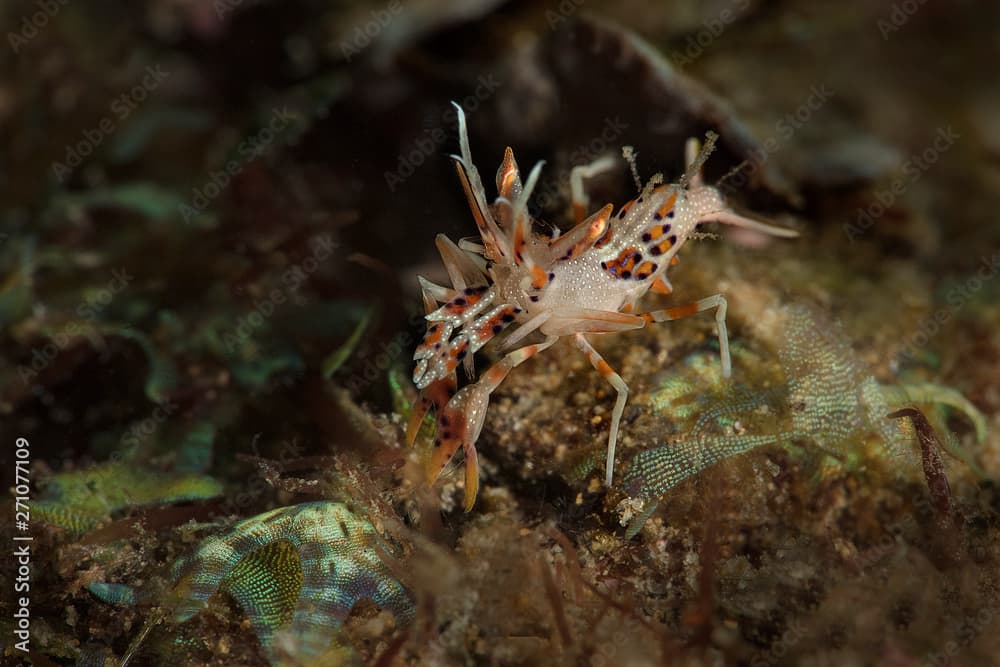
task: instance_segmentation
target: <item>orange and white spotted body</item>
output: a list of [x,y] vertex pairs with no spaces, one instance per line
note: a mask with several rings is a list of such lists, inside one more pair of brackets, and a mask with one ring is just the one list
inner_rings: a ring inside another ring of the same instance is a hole
[[[688,142],[688,171],[678,184],[662,185],[657,174],[638,196],[616,211],[610,203],[587,217],[588,200],[582,181],[615,165],[609,157],[573,169],[570,180],[576,224],[569,232],[548,237],[536,233],[526,207],[543,165],[537,164],[523,184],[510,147],[496,175],[498,196],[491,206],[471,157],[464,114],[457,104],[461,155],[453,157],[483,243],[457,245],[441,234],[436,241],[453,286],[443,287],[421,278],[429,330],[416,350],[413,380],[422,393],[408,424],[407,440],[412,443],[423,417],[432,406],[437,416],[437,433],[429,466],[430,479],[436,479],[460,446],[464,448],[466,471],[466,510],[471,509],[478,489],[478,462],[475,445],[482,428],[490,396],[510,370],[564,336],[573,336],[575,343],[618,393],[608,438],[606,484],[611,485],[617,435],[628,392],[626,384],[589,343],[585,335],[640,329],[648,323],[673,320],[715,308],[724,376],[730,376],[731,368],[725,320],[726,300],[718,294],[687,305],[644,313],[631,313],[637,301],[650,290],[667,296],[672,291],[666,273],[680,248],[702,222],[717,221],[789,238],[797,233],[744,217],[729,208],[716,188],[702,184],[700,169],[712,146],[699,153],[696,141]],[[463,363],[471,375],[473,354],[495,336],[511,328],[504,344],[509,350],[536,331],[544,340],[515,349],[461,390],[457,390],[457,366]]]

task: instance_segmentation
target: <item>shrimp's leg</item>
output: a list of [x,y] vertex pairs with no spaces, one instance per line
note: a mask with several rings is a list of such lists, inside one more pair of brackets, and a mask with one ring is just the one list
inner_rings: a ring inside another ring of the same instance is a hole
[[[423,341],[417,349],[418,368],[426,368],[428,354],[432,354],[438,342],[445,341],[439,353],[451,360],[451,350],[461,351],[465,361],[470,362],[474,353],[516,320],[516,316],[521,312],[520,308],[504,303],[465,326],[467,330],[449,342],[451,327],[442,322],[436,322],[430,326]],[[441,433],[448,425],[448,418],[442,420],[447,404],[457,392],[456,366],[449,364],[443,373],[422,389],[418,401],[413,406],[407,427],[406,438],[407,444],[412,446],[424,417],[433,405],[438,416],[438,428]],[[424,306],[432,310],[436,305]]]
[[718,330],[723,377],[731,377],[731,361],[726,320],[727,302],[724,296],[719,293],[692,303],[637,315],[648,323],[672,321],[684,318],[711,309],[716,309],[715,317]]
[[607,456],[606,484],[610,486],[613,476],[614,459],[620,420],[627,402],[628,388],[621,376],[615,372],[585,338],[583,333],[606,333],[639,328],[650,322],[661,322],[680,319],[715,307],[719,333],[724,377],[729,377],[731,373],[731,364],[725,318],[727,302],[722,295],[714,295],[692,304],[635,315],[615,312],[573,308],[562,308],[556,311],[554,317],[547,323],[546,330],[558,334],[573,332],[576,343],[591,363],[616,390],[618,395],[612,417]]
[[502,344],[502,349],[511,349],[527,336],[538,329],[554,316],[551,311],[546,311],[532,317],[527,321],[520,325],[518,329],[507,338]]
[[588,207],[590,202],[589,197],[584,189],[583,181],[615,167],[615,159],[610,156],[605,156],[588,164],[574,166],[570,173],[570,183],[572,210],[575,223],[579,224],[586,218]]
[[463,249],[443,234],[438,234],[435,242],[454,289],[460,291],[470,286],[480,286],[488,283],[485,268],[485,264],[480,257]]
[[434,283],[418,275],[418,280],[420,284],[425,314],[429,314],[433,312],[438,308],[438,304],[449,301],[457,296],[457,291]]
[[479,470],[475,444],[481,432],[490,396],[511,370],[536,354],[554,344],[558,337],[551,336],[541,343],[526,346],[510,353],[484,373],[476,383],[468,385],[460,390],[439,413],[439,430],[428,468],[428,475],[431,482],[437,479],[458,448],[462,446],[465,453],[465,510],[470,511],[477,495]]
[[[454,370],[458,363],[469,355],[469,342],[476,342],[469,336],[461,335],[452,340],[450,335],[454,329],[466,325],[492,303],[496,293],[492,287],[482,286],[478,287],[467,287],[443,305],[425,316],[430,325],[423,340],[416,350],[413,357],[416,363],[413,374],[413,383],[422,390],[434,381],[443,378]],[[425,308],[429,301],[425,294]]]
[[617,398],[612,417],[607,451],[606,472],[605,484],[611,486],[613,475],[615,452],[618,432],[622,415],[628,398],[628,387],[621,377],[603,358],[592,346],[583,334],[577,333],[574,337],[576,344],[587,357],[596,370],[612,385],[617,392]]
[[[421,424],[431,406],[435,406],[438,412],[457,391],[457,376],[453,371],[449,376],[434,382],[420,391],[418,398],[412,407],[406,430],[406,441],[408,446],[412,446],[415,440]],[[421,286],[425,313],[430,314],[437,310],[439,302],[448,302],[457,296],[457,291],[433,283],[419,276]],[[430,326],[414,357],[420,357],[421,346],[428,348],[443,338],[447,340],[451,329],[440,322]]]

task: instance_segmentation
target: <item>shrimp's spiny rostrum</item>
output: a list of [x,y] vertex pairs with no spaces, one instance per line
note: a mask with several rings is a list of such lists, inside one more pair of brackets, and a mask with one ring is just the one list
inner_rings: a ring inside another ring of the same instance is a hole
[[[720,293],[686,305],[643,313],[632,313],[636,302],[649,290],[668,296],[673,291],[665,275],[680,248],[702,222],[717,221],[787,238],[797,233],[739,215],[727,206],[717,189],[704,184],[700,171],[716,137],[709,133],[709,144],[701,151],[693,139],[687,145],[688,170],[679,183],[664,185],[657,174],[642,189],[640,195],[617,210],[610,203],[587,216],[589,201],[582,181],[615,166],[609,157],[572,169],[570,180],[575,226],[568,232],[547,237],[536,233],[526,207],[543,165],[537,163],[524,183],[509,146],[495,178],[499,197],[489,205],[480,176],[472,161],[464,113],[457,105],[461,156],[452,156],[483,243],[454,243],[442,234],[435,240],[453,286],[445,287],[420,278],[429,329],[415,352],[413,381],[422,393],[408,421],[407,440],[413,443],[421,421],[431,407],[435,409],[438,427],[428,472],[433,482],[460,446],[465,450],[465,509],[471,509],[478,491],[478,462],[475,445],[482,428],[490,396],[511,369],[553,344],[560,337],[569,335],[591,363],[618,392],[608,438],[606,484],[611,485],[617,435],[628,392],[627,385],[590,344],[584,334],[609,333],[641,328],[648,323],[670,321],[714,308],[719,333],[723,375],[729,377],[731,370],[725,317],[727,301]],[[462,363],[471,376],[473,353],[511,326],[516,325],[504,343],[508,350],[537,330],[545,340],[514,349],[470,384],[458,391],[456,369]]]

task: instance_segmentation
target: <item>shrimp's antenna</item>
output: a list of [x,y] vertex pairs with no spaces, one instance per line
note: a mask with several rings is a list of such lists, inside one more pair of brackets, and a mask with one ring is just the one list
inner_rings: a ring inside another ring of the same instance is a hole
[[692,139],[686,146],[686,157],[688,164],[685,172],[682,176],[679,183],[682,188],[686,188],[690,184],[696,186],[701,185],[701,170],[708,158],[714,150],[716,142],[719,138],[718,134],[712,131],[707,131],[705,143],[699,150],[697,141]]
[[638,173],[636,160],[637,154],[632,146],[622,146],[622,156],[628,163],[638,192],[642,192],[643,188],[643,185]]
[[721,190],[726,181],[733,177],[746,167],[750,165],[750,160],[745,159],[728,171],[716,182],[715,187]]

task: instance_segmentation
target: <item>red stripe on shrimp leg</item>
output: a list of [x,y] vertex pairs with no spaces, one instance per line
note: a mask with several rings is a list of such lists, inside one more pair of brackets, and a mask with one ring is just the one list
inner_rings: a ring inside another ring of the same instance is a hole
[[628,388],[621,376],[616,372],[590,344],[583,335],[578,333],[574,337],[576,343],[592,365],[613,387],[617,393],[616,403],[612,415],[608,441],[606,467],[606,485],[611,486],[613,477],[615,454],[618,432],[622,415],[627,401]]
[[[464,362],[471,378],[472,355],[513,322],[522,311],[516,306],[505,304],[494,308],[471,323],[467,322],[459,335],[450,340],[438,331],[434,331],[435,327],[446,326],[446,323],[437,323],[428,330],[430,341],[426,338],[413,357],[419,360],[414,372],[414,382],[419,388],[454,371],[460,362]],[[451,328],[446,329],[450,335]]]
[[413,358],[416,360],[423,359],[432,356],[445,343],[449,340],[453,327],[448,322],[435,322],[429,326],[422,341],[415,350]]
[[467,321],[479,314],[494,298],[494,290],[486,286],[467,287],[452,299],[433,312],[424,317],[430,322],[443,321],[456,325]]
[[510,305],[505,305],[496,308],[478,319],[466,328],[468,337],[472,346],[471,352],[477,351],[490,340],[501,332],[508,326],[516,320],[516,316],[522,312],[520,308]]
[[715,316],[719,339],[722,370],[723,377],[729,378],[731,374],[731,362],[726,321],[727,301],[723,295],[717,294],[693,303],[637,315],[648,323],[671,321],[687,317],[705,311],[715,309]]
[[463,361],[469,353],[469,343],[468,339],[456,339],[449,348],[446,363],[446,372],[451,373],[455,371],[459,363]]
[[672,294],[673,290],[668,281],[662,277],[657,277],[650,286],[651,291],[663,295],[668,295]]

